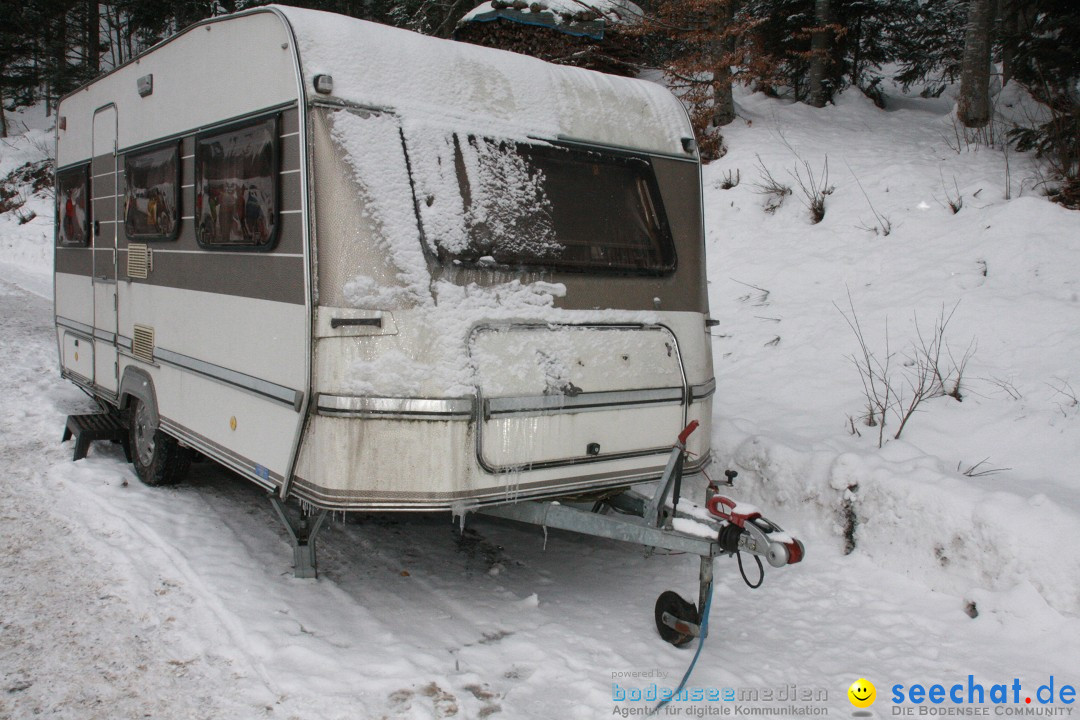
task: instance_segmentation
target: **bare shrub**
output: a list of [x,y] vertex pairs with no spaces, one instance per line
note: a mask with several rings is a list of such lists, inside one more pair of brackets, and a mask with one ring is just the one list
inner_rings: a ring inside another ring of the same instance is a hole
[[804,198],[804,203],[809,210],[812,223],[817,225],[825,216],[825,197],[836,189],[828,184],[828,161],[826,155],[821,173],[815,176],[808,161],[802,161],[806,176],[805,181],[800,168],[797,164],[795,170],[792,174],[797,183]]
[[1054,384],[1048,383],[1046,384],[1055,391],[1055,396],[1060,395],[1064,400],[1057,402],[1059,409],[1066,418],[1069,410],[1075,410],[1080,404],[1080,399],[1070,383],[1064,379],[1055,377]]
[[845,162],[855,181],[867,202],[875,218],[875,225],[862,224],[859,227],[887,237],[890,234],[892,229],[891,220],[885,215],[878,213],[861,183],[849,164]]
[[859,345],[859,352],[850,357],[858,370],[865,400],[866,411],[862,419],[867,426],[877,427],[879,449],[885,442],[885,428],[891,415],[899,423],[893,439],[899,439],[911,419],[927,399],[948,396],[962,402],[961,389],[966,368],[977,347],[973,339],[959,360],[951,350],[945,337],[948,325],[956,309],[956,305],[947,315],[943,307],[931,331],[924,333],[919,324],[918,317],[914,318],[917,338],[905,353],[902,369],[897,373],[892,354],[887,319],[885,329],[885,349],[882,357],[870,349],[849,293],[847,311],[836,306],[855,335]]
[[758,194],[765,196],[764,209],[767,213],[775,213],[782,205],[786,197],[792,194],[792,188],[776,180],[763,163],[759,155],[755,155],[759,169],[761,179],[753,186]]
[[942,186],[946,199],[946,204],[953,214],[957,214],[963,206],[963,197],[959,190],[955,175],[953,176],[953,180],[955,195],[949,192],[939,167],[939,176],[941,179]]
[[988,466],[984,468],[980,469],[989,459],[988,457],[962,470],[962,461],[958,462],[957,471],[966,476],[972,478],[988,476],[1007,471],[1013,468],[995,468]]

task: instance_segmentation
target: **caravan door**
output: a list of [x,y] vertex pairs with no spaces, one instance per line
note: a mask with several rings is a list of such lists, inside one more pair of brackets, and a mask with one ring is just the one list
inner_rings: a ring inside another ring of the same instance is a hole
[[93,203],[93,226],[91,231],[93,254],[92,278],[94,313],[94,379],[97,386],[113,394],[118,391],[117,339],[117,239],[118,231],[117,124],[117,110],[115,105],[109,104],[97,110],[94,116],[91,173],[91,195]]

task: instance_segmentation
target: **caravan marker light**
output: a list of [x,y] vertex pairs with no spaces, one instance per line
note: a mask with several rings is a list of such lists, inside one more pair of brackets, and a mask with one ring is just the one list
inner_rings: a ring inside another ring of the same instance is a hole
[[325,74],[319,74],[314,77],[313,82],[315,91],[321,94],[331,94],[333,91],[333,79],[331,75]]

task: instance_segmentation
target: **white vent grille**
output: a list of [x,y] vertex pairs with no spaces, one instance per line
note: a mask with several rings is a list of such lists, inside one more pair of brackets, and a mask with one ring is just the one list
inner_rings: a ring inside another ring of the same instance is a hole
[[146,326],[134,325],[132,348],[132,353],[135,357],[148,363],[153,363],[154,359],[155,336],[154,329]]
[[139,279],[146,279],[151,268],[151,258],[150,251],[147,245],[143,243],[131,243],[128,247],[127,273],[129,277]]

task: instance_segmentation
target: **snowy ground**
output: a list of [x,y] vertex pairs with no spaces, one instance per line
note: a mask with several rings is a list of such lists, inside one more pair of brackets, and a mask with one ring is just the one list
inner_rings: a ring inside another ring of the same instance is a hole
[[[1005,201],[1005,160],[999,152],[957,146],[947,100],[898,99],[886,112],[849,93],[822,111],[752,95],[740,96],[741,120],[726,133],[730,154],[705,170],[710,273],[718,385],[714,444],[722,467],[739,469],[738,493],[799,534],[809,549],[804,564],[769,573],[758,591],[745,588],[732,561],[720,560],[710,635],[690,684],[702,688],[825,690],[828,700],[798,705],[848,718],[847,686],[862,676],[878,685],[877,717],[891,716],[891,685],[1011,682],[1018,677],[1027,696],[1054,675],[1056,687],[1080,684],[1080,487],[1075,469],[1080,458],[1080,331],[1080,217],[1036,197],[1027,158],[1011,157],[1011,200]],[[335,522],[320,538],[320,581],[295,580],[285,534],[260,491],[210,464],[197,465],[189,483],[154,490],[137,483],[118,449],[99,444],[78,464],[59,440],[65,414],[89,408],[88,399],[58,377],[50,301],[48,219],[21,225],[5,215],[0,220],[0,354],[5,402],[0,427],[0,717],[125,718],[601,718],[642,703],[614,703],[611,688],[674,687],[693,655],[660,642],[653,627],[652,602],[664,588],[694,595],[697,561],[551,531],[546,544],[540,530],[478,519],[459,537],[445,517],[372,515]],[[956,307],[946,338],[957,359],[976,341],[961,384],[962,403],[947,397],[930,400],[905,431],[879,451],[875,433],[856,421],[864,406],[857,372],[847,357],[859,349],[837,306],[847,308],[849,294],[872,349],[884,358],[886,321],[898,374],[918,323],[928,331],[941,310]],[[804,159],[817,174],[828,155],[830,178],[824,221],[812,226],[796,190],[774,214],[763,212],[756,154],[777,180],[796,186],[789,173]],[[755,707],[778,718],[789,703],[689,703],[675,704],[676,716],[699,717],[711,708]],[[854,552],[845,556],[840,505],[846,498],[857,519]],[[0,149],[3,172],[34,153],[27,140]],[[983,459],[994,474],[968,477],[960,473]],[[741,184],[720,190],[726,174],[738,170]],[[945,203],[960,194],[964,207],[954,216]],[[624,673],[652,671],[666,676],[629,679]]]

